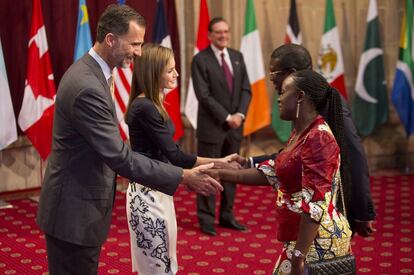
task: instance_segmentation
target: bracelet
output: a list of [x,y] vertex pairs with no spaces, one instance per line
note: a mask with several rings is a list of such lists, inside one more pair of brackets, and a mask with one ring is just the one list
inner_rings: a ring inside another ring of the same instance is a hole
[[292,253],[292,255],[298,258],[303,258],[304,260],[305,256],[300,250],[296,249],[294,249]]

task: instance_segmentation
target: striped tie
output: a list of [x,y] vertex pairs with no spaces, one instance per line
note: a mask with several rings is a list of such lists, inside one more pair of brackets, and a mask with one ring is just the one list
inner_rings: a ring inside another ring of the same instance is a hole
[[108,79],[108,85],[110,89],[110,93],[113,100],[114,98],[114,91],[115,91],[113,78],[112,74]]

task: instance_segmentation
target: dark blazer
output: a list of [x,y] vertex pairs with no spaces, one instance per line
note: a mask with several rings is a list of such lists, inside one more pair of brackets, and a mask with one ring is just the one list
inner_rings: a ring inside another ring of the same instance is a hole
[[126,121],[129,128],[130,143],[133,150],[150,158],[169,163],[184,168],[193,168],[196,162],[197,157],[193,155],[185,154],[180,148],[173,139],[175,129],[171,119],[165,121],[153,102],[149,99],[145,97],[136,97],[133,101],[129,109]]
[[110,225],[115,192],[115,179],[116,173],[120,175],[172,196],[181,180],[182,169],[160,162],[151,160],[137,153],[131,151],[121,138],[118,129],[114,105],[107,82],[99,65],[90,55],[86,54],[69,68],[61,80],[56,98],[54,119],[52,152],[49,158],[41,193],[37,216],[37,223],[45,233],[63,241],[85,246],[100,246],[106,239]]
[[[353,220],[367,221],[374,220],[376,215],[371,196],[370,187],[369,170],[364,150],[352,119],[351,113],[347,104],[341,96],[341,102],[344,121],[344,128],[345,138],[347,145],[350,169],[351,179],[352,185],[350,202],[348,214],[348,219],[352,227]],[[252,160],[253,167],[262,162],[268,159],[275,159],[278,155],[276,154],[253,157]],[[328,110],[324,110],[320,113],[323,117],[327,117]]]
[[[219,143],[223,141],[230,130],[226,120],[227,116],[238,112],[246,115],[251,97],[251,91],[245,63],[241,53],[231,48],[227,48],[233,69],[233,91],[230,92],[222,69],[210,45],[204,50],[198,53],[193,59],[191,69],[194,88],[196,96],[199,101],[197,127],[196,133],[198,140],[211,143]],[[238,140],[242,139],[243,126],[233,131],[234,137]]]

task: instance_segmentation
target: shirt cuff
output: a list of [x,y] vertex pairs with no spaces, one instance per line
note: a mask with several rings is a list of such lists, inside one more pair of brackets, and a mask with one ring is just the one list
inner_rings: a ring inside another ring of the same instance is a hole
[[253,157],[252,159],[252,157],[248,157],[247,160],[249,164],[250,169],[251,168],[256,168],[257,166],[256,164],[256,167],[254,167]]
[[241,120],[245,120],[245,115],[242,113],[238,112],[234,114],[241,116],[240,117],[243,119]]
[[231,117],[231,114],[228,114],[227,118],[226,116],[226,121],[229,121]]

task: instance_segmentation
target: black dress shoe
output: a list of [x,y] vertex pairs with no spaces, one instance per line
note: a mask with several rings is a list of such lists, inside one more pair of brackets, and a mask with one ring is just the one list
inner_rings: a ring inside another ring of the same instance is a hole
[[233,220],[227,221],[220,221],[220,226],[227,228],[229,228],[242,231],[248,230],[246,226],[239,223],[234,219]]
[[201,226],[200,227],[201,231],[208,235],[212,236],[216,236],[217,234],[217,233],[213,225],[203,225]]

